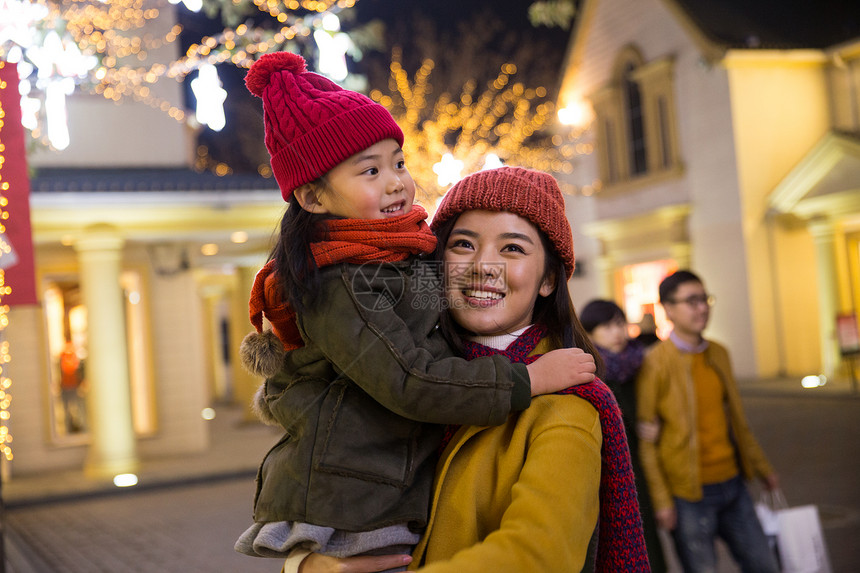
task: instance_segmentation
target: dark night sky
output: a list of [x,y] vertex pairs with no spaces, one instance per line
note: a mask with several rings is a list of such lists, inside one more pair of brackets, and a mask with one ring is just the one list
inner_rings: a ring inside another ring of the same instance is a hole
[[387,20],[409,18],[414,10],[419,10],[432,17],[439,22],[454,22],[483,9],[489,9],[512,25],[528,25],[528,7],[532,4],[532,0],[433,0],[420,2],[399,0],[359,0],[356,4],[354,9],[362,20],[377,18]]
[[[415,72],[421,59],[428,55],[420,50],[418,44],[427,43],[418,41],[413,25],[417,14],[435,23],[438,46],[461,46],[460,42],[464,36],[468,37],[479,31],[482,22],[498,21],[517,38],[515,42],[505,33],[493,32],[491,43],[484,44],[488,52],[485,69],[469,69],[481,82],[495,75],[499,61],[495,56],[499,56],[535,72],[541,78],[556,76],[563,62],[571,32],[557,27],[533,26],[528,17],[528,10],[534,0],[438,0],[416,1],[392,0],[358,0],[353,10],[359,23],[377,19],[384,21],[387,28],[385,54],[369,53],[369,60],[387,65],[392,47],[399,44],[403,50],[403,64],[408,73]],[[366,75],[365,61],[350,65],[352,70]],[[371,81],[376,85],[381,80],[378,76],[370,76]],[[447,66],[456,65],[456,60],[449,60]],[[520,75],[520,80],[531,81],[523,76],[523,68]],[[539,84],[550,86],[543,78]],[[483,31],[496,29],[491,26]]]
[[459,23],[470,20],[474,15],[492,13],[510,27],[514,29],[533,30],[552,40],[555,45],[566,46],[571,31],[544,27],[534,28],[528,18],[528,9],[534,0],[427,0],[423,1],[397,0],[358,0],[353,8],[359,21],[364,22],[377,18],[389,23],[410,20],[416,11],[435,21],[440,28],[454,30]]

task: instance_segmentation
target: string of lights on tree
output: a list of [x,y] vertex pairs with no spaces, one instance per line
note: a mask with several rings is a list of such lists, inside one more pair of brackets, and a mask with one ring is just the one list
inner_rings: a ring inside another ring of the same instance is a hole
[[[547,91],[544,87],[529,88],[514,80],[518,69],[511,63],[504,64],[495,78],[480,92],[475,82],[467,82],[457,97],[444,92],[431,102],[433,61],[426,59],[411,79],[401,65],[400,53],[397,49],[393,53],[387,94],[375,89],[369,93],[371,98],[388,108],[404,132],[406,152],[410,171],[426,192],[431,203],[439,199],[450,186],[466,174],[479,170],[506,165],[524,166],[560,175],[570,173],[574,156],[591,153],[591,145],[579,141],[582,129],[559,125],[555,104],[547,99]],[[573,194],[574,188],[562,180],[563,190]]]
[[[217,130],[223,127],[223,101],[226,96],[216,71],[218,63],[249,67],[256,55],[275,50],[295,48],[297,44],[327,42],[326,55],[321,64],[333,70],[347,49],[340,33],[336,13],[355,5],[356,0],[181,0],[186,8],[195,11],[201,10],[230,24],[218,34],[202,38],[187,49],[184,55],[170,62],[153,62],[148,55],[178,40],[183,27],[175,24],[160,38],[143,30],[147,24],[172,10],[166,0],[79,0],[68,2],[45,0],[0,0],[0,59],[18,64],[21,82],[23,122],[34,143],[61,150],[69,146],[70,138],[66,121],[65,99],[76,90],[100,95],[117,103],[127,98],[161,110],[179,122],[199,122]],[[164,78],[181,81],[193,71],[199,71],[194,91],[198,98],[197,114],[188,114],[180,103],[168,101],[155,95],[150,87]],[[266,16],[266,23],[250,26],[246,23],[254,14]]]
[[[72,137],[67,127],[66,97],[78,90],[120,103],[128,98],[160,110],[179,122],[221,130],[225,124],[223,105],[227,95],[218,76],[217,65],[230,65],[248,68],[259,54],[283,49],[317,54],[315,70],[339,82],[349,82],[345,57],[354,47],[348,35],[341,32],[337,13],[354,6],[357,0],[181,0],[186,9],[203,12],[227,25],[221,32],[192,43],[182,56],[164,63],[152,54],[178,41],[183,26],[176,24],[156,38],[146,24],[166,16],[180,0],[77,0],[69,2],[50,0],[0,0],[0,59],[18,64],[23,122],[33,143],[59,150],[67,148]],[[392,60],[388,95],[374,90],[371,95],[391,110],[406,133],[412,168],[432,197],[437,197],[464,173],[504,163],[522,165],[558,174],[569,172],[574,155],[591,152],[587,143],[577,143],[578,131],[558,128],[556,112],[543,87],[529,88],[515,81],[516,65],[505,64],[494,81],[481,92],[474,82],[467,83],[457,97],[445,93],[430,102],[432,61],[426,61],[411,82],[397,55]],[[153,85],[165,79],[181,82],[194,71],[198,75],[189,83],[197,101],[196,113],[189,113],[180,102],[171,102],[156,94]],[[572,3],[568,0],[533,3],[532,18],[551,24],[572,16]],[[199,146],[193,167],[225,176],[233,171],[227,163],[211,158],[206,146]],[[260,174],[271,176],[267,166],[259,166]]]
[[[8,267],[7,260],[15,257],[11,247],[6,238],[6,227],[9,217],[7,193],[9,189],[9,182],[4,180],[3,169],[6,161],[5,146],[3,134],[6,114],[0,97],[0,452],[9,462],[14,458],[10,445],[12,438],[8,425],[10,417],[10,408],[12,396],[9,390],[12,384],[11,380],[5,373],[6,366],[11,360],[9,343],[2,335],[9,323],[9,306],[3,302],[5,297],[11,294],[11,287],[6,285],[4,268]],[[15,89],[4,81],[0,79],[0,91],[7,89]],[[6,65],[0,61],[0,68]]]

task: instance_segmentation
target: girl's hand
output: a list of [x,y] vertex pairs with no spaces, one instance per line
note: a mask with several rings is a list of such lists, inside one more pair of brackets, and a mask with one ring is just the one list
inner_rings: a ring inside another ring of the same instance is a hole
[[402,567],[408,565],[412,560],[411,556],[404,555],[365,556],[342,558],[335,558],[311,552],[302,562],[298,569],[298,573],[374,573],[394,568]]
[[595,377],[596,366],[593,356],[578,348],[569,348],[550,351],[527,366],[531,384],[531,396],[557,392],[571,386],[592,382]]

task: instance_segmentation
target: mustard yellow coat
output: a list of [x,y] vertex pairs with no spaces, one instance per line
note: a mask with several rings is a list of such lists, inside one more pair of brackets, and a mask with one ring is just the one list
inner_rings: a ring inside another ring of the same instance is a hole
[[586,400],[570,395],[550,395],[535,398],[527,410],[510,415],[504,425],[491,427],[473,426],[461,427],[444,451],[437,467],[429,523],[420,543],[413,552],[414,561],[410,568],[427,573],[526,573],[543,572],[564,573],[581,571],[585,561],[588,543],[595,529],[598,517],[602,435],[597,411]]
[[[639,449],[640,459],[655,510],[673,508],[675,497],[691,501],[702,500],[702,487],[699,472],[696,401],[691,373],[692,355],[682,352],[669,339],[657,344],[646,356],[636,382],[637,398],[637,419],[641,422],[659,422],[660,432],[656,442],[646,440],[640,436]],[[723,385],[725,400],[723,407],[729,423],[730,437],[737,453],[739,465],[745,478],[765,477],[773,473],[773,469],[748,426],[727,351],[723,346],[711,341],[705,351],[705,360],[717,373]]]

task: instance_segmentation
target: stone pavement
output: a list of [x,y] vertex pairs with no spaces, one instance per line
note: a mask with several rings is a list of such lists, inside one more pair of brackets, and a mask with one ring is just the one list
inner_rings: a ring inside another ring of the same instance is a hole
[[242,408],[235,406],[215,406],[216,416],[210,423],[211,448],[205,453],[142,460],[137,487],[118,489],[112,482],[87,479],[81,471],[52,473],[11,480],[3,485],[3,498],[6,505],[5,522],[6,573],[183,572],[277,572],[281,565],[275,560],[250,558],[237,553],[231,548],[235,539],[250,524],[256,470],[267,450],[281,438],[280,430],[257,423],[242,423]]
[[[205,454],[143,461],[137,487],[119,490],[110,483],[91,482],[80,471],[15,479],[2,486],[7,509],[5,519],[6,573],[178,572],[277,573],[280,561],[247,557],[232,551],[233,541],[250,523],[255,470],[265,452],[279,439],[279,431],[261,425],[239,423],[241,413],[237,407],[220,407],[212,423],[212,449]],[[760,381],[743,385],[744,401],[753,430],[779,472],[786,497],[791,505],[814,504],[819,507],[834,573],[860,571],[860,454],[860,398],[847,382],[810,390],[785,381]],[[723,551],[719,573],[737,573],[737,569]]]

